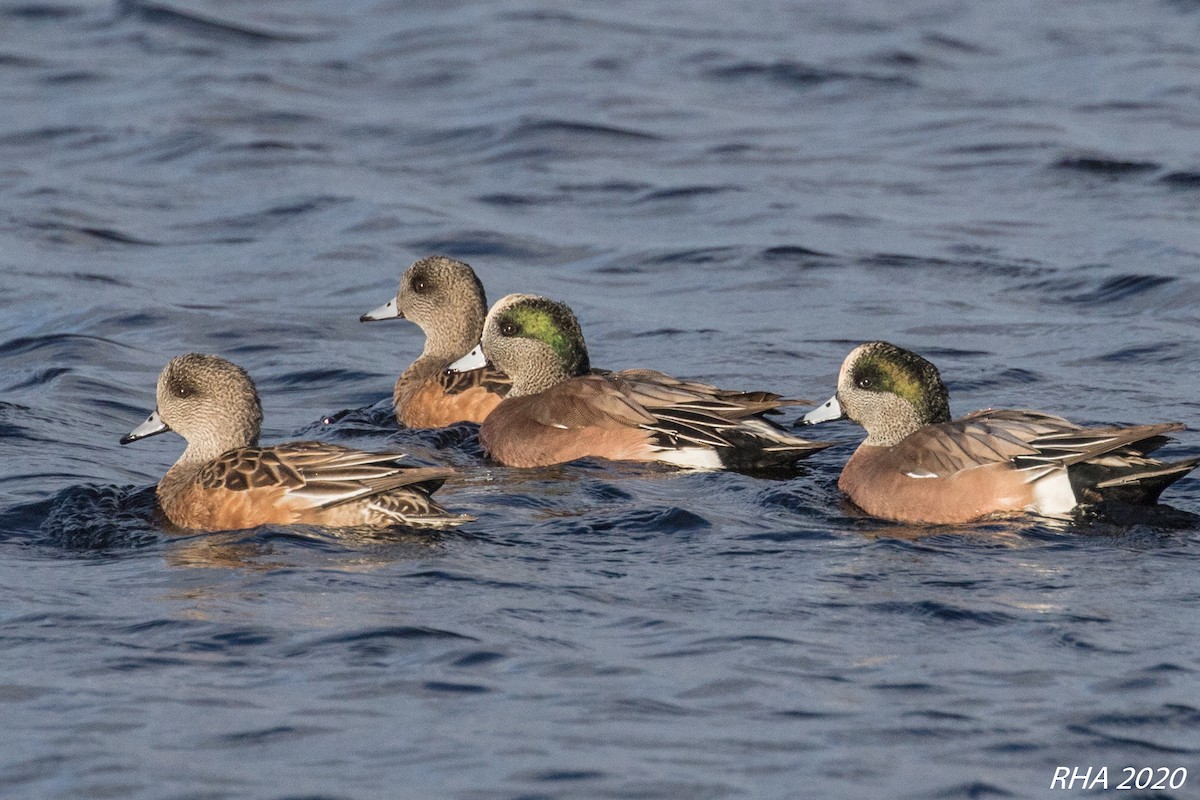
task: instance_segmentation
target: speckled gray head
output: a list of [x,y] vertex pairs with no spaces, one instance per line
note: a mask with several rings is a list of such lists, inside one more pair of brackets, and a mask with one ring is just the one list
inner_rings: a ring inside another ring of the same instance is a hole
[[514,383],[508,397],[540,392],[563,380],[589,373],[590,362],[582,331],[575,316],[568,306],[541,296],[514,294],[498,300],[487,316],[483,334],[483,352],[492,365],[510,375]]
[[380,307],[359,317],[363,322],[390,319],[406,319],[418,325],[427,335],[426,351],[455,357],[479,342],[487,308],[484,288],[472,268],[464,262],[437,255],[416,260],[402,275],[396,296]]
[[863,344],[851,351],[842,364],[835,396],[802,419],[809,424],[847,417],[863,426],[868,432],[867,444],[887,446],[898,442],[917,429],[926,425],[949,421],[948,392],[935,366],[917,354],[886,342],[876,341]]
[[160,373],[156,390],[157,408],[148,420],[121,440],[126,443],[172,429],[189,442],[189,450],[198,448],[211,457],[227,450],[256,443],[261,429],[262,413],[260,400],[250,377],[243,369],[216,355],[191,353],[173,358]]

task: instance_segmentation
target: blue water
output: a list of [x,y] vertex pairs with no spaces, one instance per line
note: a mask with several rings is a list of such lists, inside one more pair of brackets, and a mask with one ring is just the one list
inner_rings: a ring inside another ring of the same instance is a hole
[[[405,323],[360,325],[357,316],[387,300],[411,260],[438,251],[470,261],[495,299],[513,290],[542,292],[574,306],[598,366],[653,368],[730,387],[769,389],[824,401],[851,346],[885,337],[940,364],[957,414],[990,405],[1040,408],[1086,422],[1180,420],[1200,427],[1196,348],[1200,313],[1200,5],[1190,1],[749,3],[351,2],[48,2],[0,6],[0,796],[7,798],[684,798],[1027,798],[1112,795],[1050,788],[1056,767],[1109,767],[1111,793],[1129,766],[1190,769],[1183,788],[1120,797],[1200,798],[1200,478],[1185,478],[1151,511],[1086,515],[1066,526],[1031,520],[924,530],[863,519],[840,501],[835,478],[861,432],[844,422],[825,429],[843,441],[788,482],[590,463],[524,472],[486,465],[470,425],[437,432],[397,430],[388,405],[393,379],[421,348],[420,332]],[[152,408],[155,376],[171,355],[214,351],[248,368],[264,396],[267,441],[313,437],[460,467],[438,499],[480,520],[446,536],[347,537],[316,529],[170,535],[154,512],[152,486],[183,449],[177,437],[116,445]],[[1167,453],[1200,455],[1200,436],[1184,431]]]

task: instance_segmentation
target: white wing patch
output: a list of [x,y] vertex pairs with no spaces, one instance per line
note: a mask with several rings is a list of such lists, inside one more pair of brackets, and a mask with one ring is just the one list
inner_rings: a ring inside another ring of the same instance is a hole
[[938,474],[927,471],[910,471],[905,473],[905,476],[916,479],[927,479],[940,477]]

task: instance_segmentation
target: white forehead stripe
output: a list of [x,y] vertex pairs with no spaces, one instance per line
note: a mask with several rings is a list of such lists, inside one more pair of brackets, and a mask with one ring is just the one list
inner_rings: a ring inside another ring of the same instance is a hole
[[513,305],[526,300],[537,299],[539,296],[528,294],[509,294],[494,303],[487,316],[489,322],[495,317],[506,310]]

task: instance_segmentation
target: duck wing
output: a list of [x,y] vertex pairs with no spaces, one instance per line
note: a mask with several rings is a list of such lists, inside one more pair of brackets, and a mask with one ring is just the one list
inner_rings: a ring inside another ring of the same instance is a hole
[[612,382],[627,396],[648,412],[655,419],[642,425],[655,432],[660,446],[669,447],[695,446],[731,450],[758,450],[773,452],[808,454],[828,447],[831,443],[814,442],[791,435],[764,417],[783,405],[803,403],[768,392],[735,392],[696,382],[679,380],[651,370],[629,370],[611,375]]
[[1086,428],[1057,416],[1029,410],[987,410],[975,412],[955,421],[923,427],[896,445],[895,457],[906,465],[905,470],[916,476],[946,476],[966,469],[1006,462],[1024,473],[1026,482],[1034,482],[1053,471],[1103,459],[1131,466],[1157,462],[1145,456],[1169,440],[1164,434],[1184,428],[1180,423]]
[[320,442],[297,442],[270,447],[250,447],[231,450],[205,466],[198,479],[203,488],[237,491],[271,488],[283,489],[289,499],[309,508],[329,508],[340,504],[384,494],[403,488],[427,498],[454,472],[440,468],[418,468],[398,463],[403,455],[392,453],[372,453]]
[[480,368],[461,372],[444,369],[440,371],[437,377],[437,382],[444,392],[449,395],[459,394],[477,388],[502,396],[507,395],[512,385],[511,378],[505,373],[496,369],[490,364]]

